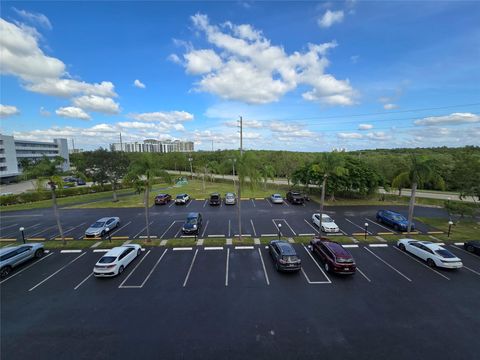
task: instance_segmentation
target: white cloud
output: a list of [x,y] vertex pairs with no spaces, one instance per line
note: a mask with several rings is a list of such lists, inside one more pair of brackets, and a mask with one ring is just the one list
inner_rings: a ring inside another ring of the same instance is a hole
[[169,112],[155,112],[134,114],[130,114],[127,116],[138,121],[153,122],[161,122],[172,123],[190,121],[194,119],[194,115],[185,111],[171,111]]
[[120,122],[119,121],[118,126],[125,128],[140,129],[149,129],[156,128],[156,125],[152,123],[138,122]]
[[168,60],[174,63],[178,64],[182,64],[182,62],[178,55],[174,54],[170,54],[167,58],[167,60]]
[[31,91],[47,95],[64,97],[68,97],[81,94],[101,96],[112,97],[118,96],[117,95],[114,90],[114,85],[110,82],[104,81],[100,83],[95,83],[93,84],[70,79],[52,79],[48,78],[35,83],[25,85],[25,88]]
[[97,96],[95,95],[86,95],[73,99],[73,104],[77,107],[87,110],[109,114],[116,114],[120,112],[120,108],[118,103],[114,102],[111,98]]
[[194,50],[184,55],[185,61],[185,65],[187,73],[196,75],[201,74],[208,73],[221,67],[222,61],[220,57],[212,50],[208,49],[202,50]]
[[90,120],[91,118],[87,113],[80,108],[76,107],[62,107],[58,109],[57,108],[56,113],[57,115],[63,117],[74,118],[84,120]]
[[51,112],[44,108],[45,107],[40,107],[39,111],[40,115],[41,115],[46,117],[51,116]]
[[373,128],[373,125],[371,124],[359,124],[358,129],[361,130],[369,130]]
[[387,104],[383,104],[385,105],[383,106],[385,110],[388,110],[397,109],[399,106],[395,104],[391,103],[385,103]]
[[473,123],[480,122],[480,117],[478,114],[468,113],[451,113],[453,114],[442,116],[436,116],[428,117],[414,121],[415,125],[423,125],[427,126],[438,125],[455,125],[468,124]]
[[366,135],[368,139],[379,141],[383,141],[388,140],[392,138],[392,136],[382,131],[378,131],[380,132],[373,132],[369,133]]
[[288,124],[281,122],[273,121],[268,124],[268,127],[272,132],[281,134],[279,136],[295,137],[312,138],[318,136],[317,134],[307,129],[305,129],[303,125],[293,124]]
[[19,109],[15,106],[8,105],[4,105],[0,104],[0,117],[3,118],[15,115],[17,115],[20,113]]
[[146,85],[141,82],[140,80],[136,79],[133,84],[135,87],[140,88],[146,88]]
[[359,133],[351,132],[339,132],[341,133],[337,133],[337,137],[341,139],[362,139],[363,137],[363,135]]
[[308,44],[308,50],[302,53],[297,51],[287,55],[283,47],[271,45],[270,41],[259,31],[247,24],[237,25],[227,22],[220,27],[210,24],[207,15],[197,14],[191,17],[196,30],[205,35],[208,43],[214,45],[219,50],[213,49],[194,50],[188,47],[184,56],[186,60],[183,65],[188,73],[202,75],[201,79],[195,83],[195,90],[214,94],[224,99],[235,100],[251,104],[264,104],[278,101],[282,96],[303,84],[312,88],[302,95],[307,101],[316,101],[331,105],[353,105],[356,93],[347,80],[338,80],[329,74],[325,74],[325,70],[329,63],[326,55],[329,50],[338,46],[335,41],[322,44]]
[[33,24],[37,24],[41,26],[50,30],[52,29],[52,26],[48,18],[48,17],[43,14],[39,13],[28,12],[25,10],[20,10],[13,7],[12,9],[25,21],[29,22]]
[[360,57],[359,55],[352,55],[350,58],[351,62],[354,64],[356,64],[358,61]]
[[333,24],[342,22],[344,18],[344,14],[343,10],[335,11],[327,10],[324,15],[320,18],[319,18],[317,22],[319,26],[323,28],[327,28],[333,25]]
[[[243,120],[242,123],[243,128],[260,128],[264,127],[264,125],[261,121],[255,120]],[[239,122],[237,121],[226,121],[228,122],[224,122],[223,124],[230,127],[237,127],[239,126]]]

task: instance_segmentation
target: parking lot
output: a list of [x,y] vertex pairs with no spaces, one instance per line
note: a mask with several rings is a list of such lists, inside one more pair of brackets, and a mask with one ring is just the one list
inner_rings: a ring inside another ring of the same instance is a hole
[[[185,205],[176,205],[172,202],[166,205],[152,207],[150,213],[150,235],[158,239],[182,238],[181,227],[189,212],[201,212],[203,216],[203,225],[198,234],[199,238],[217,237],[230,238],[238,236],[239,232],[237,215],[238,211],[237,205],[225,205],[223,201],[221,205],[214,207],[209,205],[207,200],[191,200]],[[318,229],[311,221],[312,214],[318,211],[319,204],[308,202],[302,206],[287,203],[279,204],[272,204],[269,199],[242,199],[242,235],[251,237],[276,236],[280,230],[282,237],[309,236],[318,233]],[[137,239],[147,236],[143,208],[123,208],[121,209],[61,209],[61,220],[65,236],[70,239],[83,239],[86,228],[100,218],[106,216],[119,216],[121,220],[120,226],[110,232],[112,239]],[[51,210],[43,210],[3,214],[0,229],[2,239],[14,239],[19,237],[19,227],[24,227],[26,239],[49,240],[59,238],[58,229]],[[332,217],[340,228],[338,235],[359,236],[365,233],[365,223],[369,223],[367,231],[369,236],[379,236],[399,233],[384,225],[376,222],[375,215],[379,207],[370,206],[338,207],[326,207],[325,212]],[[416,216],[445,216],[441,209],[416,207]],[[414,234],[436,234],[440,231],[425,224],[416,222],[416,230]],[[407,207],[388,207],[406,215]]]
[[325,273],[318,258],[300,244],[295,244],[296,251],[302,260],[302,272],[291,274],[277,273],[266,246],[240,246],[173,248],[157,247],[143,249],[142,253],[119,277],[98,279],[92,276],[92,267],[105,250],[49,251],[43,258],[26,263],[1,282],[2,359],[38,358],[133,358],[187,358],[222,359],[227,356],[234,359],[255,358],[317,358],[321,354],[329,358],[340,352],[343,358],[380,358],[387,350],[390,358],[430,358],[434,352],[437,358],[471,359],[478,355],[472,341],[480,324],[478,305],[480,297],[480,258],[465,252],[454,244],[446,247],[463,260],[465,267],[454,272],[429,268],[418,260],[387,244],[348,246],[358,265],[357,275],[344,277]]

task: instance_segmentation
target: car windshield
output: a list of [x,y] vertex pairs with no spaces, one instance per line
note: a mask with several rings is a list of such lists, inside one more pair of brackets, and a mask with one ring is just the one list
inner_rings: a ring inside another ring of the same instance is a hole
[[217,195],[211,195],[211,199],[215,199],[215,200],[219,198],[219,196]]
[[434,252],[438,255],[444,258],[456,258],[456,256],[447,250],[443,249],[439,249],[441,250],[435,250]]
[[197,223],[197,219],[195,218],[187,218],[186,223],[187,224],[192,225],[196,225]]
[[403,216],[399,215],[392,215],[393,220],[398,221],[403,221],[406,219]]
[[104,226],[105,224],[105,222],[98,222],[98,221],[90,226],[92,227],[90,228],[100,228]]
[[112,256],[106,256],[102,257],[99,261],[99,263],[105,264],[107,263],[111,263],[115,261],[116,259],[116,257]]
[[281,198],[281,195],[277,194],[274,194],[273,197],[276,198]]
[[226,198],[231,199],[235,198],[233,197],[235,196],[231,194],[227,194],[226,197]]
[[179,199],[183,199],[184,195],[177,195],[176,198]]
[[322,216],[324,222],[333,222],[333,218],[332,220],[329,216]]

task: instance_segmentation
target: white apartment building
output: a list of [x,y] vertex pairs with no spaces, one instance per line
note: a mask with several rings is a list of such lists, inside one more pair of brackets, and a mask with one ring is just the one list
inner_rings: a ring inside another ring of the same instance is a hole
[[190,141],[170,140],[161,141],[152,139],[148,139],[141,142],[133,142],[119,143],[109,144],[112,151],[139,152],[155,152],[159,153],[180,152],[194,152],[194,143]]
[[0,179],[3,181],[7,181],[21,174],[22,170],[20,164],[19,165],[21,159],[37,160],[45,156],[49,158],[53,158],[60,155],[65,161],[62,166],[62,171],[68,171],[70,167],[68,145],[67,139],[54,139],[53,142],[45,142],[16,139],[12,136],[0,134]]

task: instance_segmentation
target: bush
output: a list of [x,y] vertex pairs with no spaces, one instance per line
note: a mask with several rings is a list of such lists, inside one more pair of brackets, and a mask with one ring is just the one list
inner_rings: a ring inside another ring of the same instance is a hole
[[465,203],[453,201],[445,201],[445,208],[448,212],[452,214],[459,215],[463,218],[465,216],[473,216],[478,210],[474,204]]

